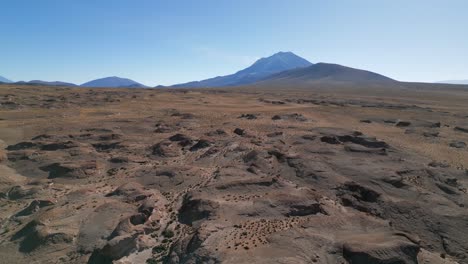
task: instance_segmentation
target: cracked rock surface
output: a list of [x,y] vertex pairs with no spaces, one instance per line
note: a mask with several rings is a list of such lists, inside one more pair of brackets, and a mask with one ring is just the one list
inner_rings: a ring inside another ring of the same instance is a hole
[[437,91],[411,90],[392,91],[351,88],[343,90],[311,89],[276,90],[263,88],[178,90],[140,89],[93,89],[2,85],[0,91],[0,262],[11,263],[342,263],[468,263],[468,150],[461,142],[468,142],[468,104],[468,92],[460,90]]

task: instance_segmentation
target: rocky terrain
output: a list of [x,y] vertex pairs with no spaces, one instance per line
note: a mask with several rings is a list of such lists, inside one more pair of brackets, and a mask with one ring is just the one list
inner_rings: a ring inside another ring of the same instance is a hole
[[0,263],[359,263],[468,263],[468,90],[450,89],[443,91],[416,88],[367,89],[363,88],[283,89],[252,88],[181,90],[133,89],[97,89],[23,86],[5,84],[0,86]]

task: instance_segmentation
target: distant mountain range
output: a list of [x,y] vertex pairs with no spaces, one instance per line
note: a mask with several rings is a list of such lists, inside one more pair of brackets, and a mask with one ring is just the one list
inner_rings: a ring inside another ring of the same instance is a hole
[[259,59],[254,64],[247,68],[230,75],[216,77],[204,80],[173,85],[172,87],[212,87],[235,86],[244,85],[253,83],[273,74],[292,69],[306,67],[312,65],[310,62],[298,56],[291,52],[279,52],[269,57]]
[[[255,83],[271,85],[272,84],[297,84],[320,83],[365,83],[363,82],[381,83],[398,82],[392,79],[374,72],[352,68],[336,64],[324,63],[313,64],[291,52],[279,52],[271,56],[259,59],[250,66],[233,74],[211,78],[206,80],[196,81],[168,86],[173,88],[182,87],[188,88],[205,87],[223,87],[249,85]],[[129,79],[113,76],[90,81],[80,85],[82,87],[105,87],[146,88],[147,86]],[[37,80],[26,82],[17,82],[17,84],[39,85],[60,86],[78,86],[72,83],[62,82],[57,81],[53,82],[49,82]],[[446,81],[445,83],[453,83],[468,84],[468,81]],[[0,82],[12,82],[7,79],[0,77]],[[156,88],[162,88],[165,86],[156,86]]]
[[[114,87],[119,88],[123,87],[128,88],[146,88],[147,86],[137,82],[130,79],[123,78],[112,76],[114,77],[109,77],[93,80],[78,86],[85,87]],[[57,81],[51,81],[53,82],[39,80],[23,81],[13,82],[7,79],[0,76],[0,83],[11,83],[23,85],[31,85],[54,86],[62,86],[77,87],[78,85],[72,83]]]
[[444,81],[440,81],[436,83],[452,84],[455,84],[468,85],[468,80],[448,80]]
[[336,64],[322,63],[319,63],[302,68],[284,71],[276,74],[271,75],[261,80],[262,82],[289,83],[299,83],[322,82],[347,82],[351,83],[370,82],[396,82],[395,80],[379,74],[372,72],[348,67]]
[[15,84],[35,85],[54,86],[77,86],[76,84],[64,82],[56,81],[49,82],[47,81],[36,80],[32,80],[27,82],[23,81],[15,82]]
[[5,83],[12,83],[12,81],[1,76],[0,77],[0,82]]
[[114,76],[113,77],[109,77],[98,79],[91,81],[85,83],[79,86],[86,87],[118,87],[139,88],[144,88],[148,86],[146,86],[130,79],[122,78]]

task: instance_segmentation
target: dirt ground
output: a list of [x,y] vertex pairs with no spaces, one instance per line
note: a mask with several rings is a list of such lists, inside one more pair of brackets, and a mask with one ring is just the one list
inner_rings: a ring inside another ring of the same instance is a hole
[[341,88],[326,89],[249,87],[225,89],[95,89],[0,85],[0,263],[350,263],[468,263],[468,90],[458,89],[439,90],[396,87],[391,89]]

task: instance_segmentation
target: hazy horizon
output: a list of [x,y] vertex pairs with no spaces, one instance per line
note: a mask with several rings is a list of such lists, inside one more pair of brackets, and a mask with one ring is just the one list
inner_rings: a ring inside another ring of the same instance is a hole
[[350,3],[334,1],[316,3],[308,1],[293,1],[284,3],[279,1],[238,1],[234,2],[202,1],[186,4],[161,1],[142,1],[138,3],[123,1],[87,1],[73,2],[51,1],[20,1],[3,3],[3,13],[0,19],[0,27],[4,37],[0,45],[1,56],[0,75],[14,81],[28,80],[61,81],[79,84],[98,78],[117,76],[131,79],[149,86],[168,85],[204,79],[233,73],[248,66],[261,57],[267,57],[279,51],[291,51],[313,63],[322,62],[335,63],[371,71],[402,81],[434,82],[444,80],[468,79],[468,65],[464,58],[468,57],[468,38],[464,33],[464,26],[468,24],[468,18],[463,12],[468,9],[468,3],[464,1],[393,1],[387,3],[361,0]]

